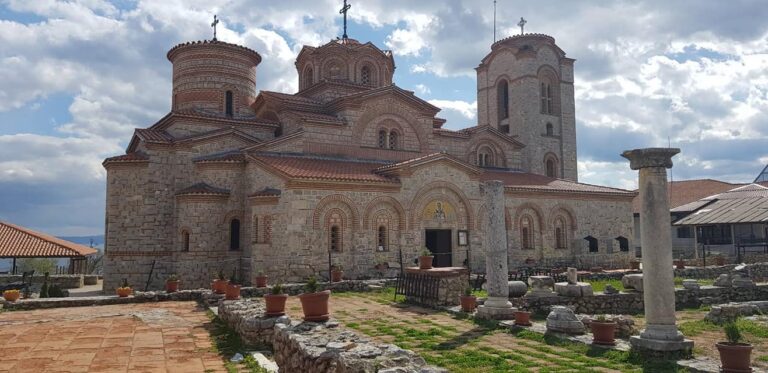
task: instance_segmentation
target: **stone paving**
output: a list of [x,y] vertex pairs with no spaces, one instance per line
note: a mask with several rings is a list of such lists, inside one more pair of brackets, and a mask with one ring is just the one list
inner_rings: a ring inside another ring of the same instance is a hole
[[204,309],[194,302],[164,302],[154,303],[67,308],[1,313],[0,319],[0,372],[226,372],[222,358],[213,350],[209,332],[210,324]]

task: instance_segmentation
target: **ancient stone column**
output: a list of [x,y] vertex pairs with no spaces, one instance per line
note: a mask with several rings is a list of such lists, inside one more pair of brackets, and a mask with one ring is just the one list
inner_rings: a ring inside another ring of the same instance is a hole
[[667,175],[666,169],[672,167],[672,157],[681,150],[674,148],[647,148],[626,151],[621,155],[630,160],[630,169],[639,170],[639,197],[641,202],[640,217],[640,231],[643,271],[643,291],[646,326],[639,337],[635,336],[631,338],[632,347],[636,349],[658,351],[682,351],[687,354],[692,350],[693,342],[685,339],[676,327],[675,312],[675,291],[671,237],[669,233],[670,221]]
[[515,309],[509,301],[508,274],[508,250],[504,211],[505,207],[504,188],[502,181],[488,181],[483,184],[488,225],[487,245],[485,249],[486,261],[486,285],[488,297],[484,304],[477,309],[477,317],[481,318],[503,320],[514,318]]

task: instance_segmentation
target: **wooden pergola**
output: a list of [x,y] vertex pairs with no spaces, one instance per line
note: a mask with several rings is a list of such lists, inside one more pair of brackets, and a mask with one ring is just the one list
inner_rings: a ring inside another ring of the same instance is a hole
[[0,259],[12,259],[12,266],[11,273],[16,274],[16,260],[20,258],[70,258],[69,270],[70,274],[84,273],[86,268],[86,260],[89,255],[97,254],[97,250],[89,247],[64,240],[6,222],[0,221]]

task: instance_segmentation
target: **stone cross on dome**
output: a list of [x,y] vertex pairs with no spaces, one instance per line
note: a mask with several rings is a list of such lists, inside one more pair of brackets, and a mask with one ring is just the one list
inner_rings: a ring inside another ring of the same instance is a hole
[[527,25],[527,20],[525,20],[522,16],[521,18],[517,25],[521,28],[521,35],[524,34],[524,27],[526,23]]
[[214,15],[214,20],[211,24],[211,26],[213,29],[213,41],[217,41],[217,37],[216,28],[219,22],[217,15]]
[[344,4],[339,13],[344,15],[343,16],[343,30],[344,30],[342,38],[345,39],[349,38],[348,37],[347,32],[347,13],[351,7],[351,4],[347,4],[347,0],[344,0]]

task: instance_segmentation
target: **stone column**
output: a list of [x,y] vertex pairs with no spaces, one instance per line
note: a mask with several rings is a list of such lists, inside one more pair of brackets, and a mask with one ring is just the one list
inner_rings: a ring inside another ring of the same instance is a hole
[[483,184],[485,201],[488,217],[488,225],[487,246],[485,250],[486,260],[486,286],[488,293],[488,297],[484,304],[477,309],[477,317],[481,318],[505,320],[514,318],[515,309],[509,301],[508,268],[508,250],[504,211],[505,207],[504,186],[501,181],[488,181]]
[[670,215],[667,176],[666,168],[672,168],[672,157],[681,150],[676,148],[645,148],[625,151],[622,156],[630,160],[630,169],[639,170],[639,197],[641,202],[640,217],[640,231],[643,271],[643,291],[646,326],[639,337],[635,336],[631,338],[632,347],[636,349],[658,351],[683,351],[686,355],[692,350],[693,342],[685,339],[676,327],[675,312],[675,295],[673,261],[670,228]]

